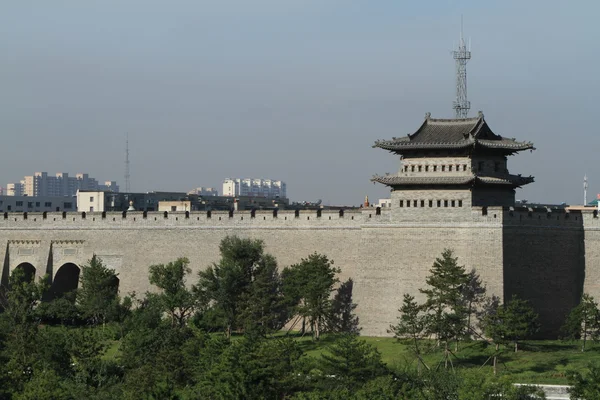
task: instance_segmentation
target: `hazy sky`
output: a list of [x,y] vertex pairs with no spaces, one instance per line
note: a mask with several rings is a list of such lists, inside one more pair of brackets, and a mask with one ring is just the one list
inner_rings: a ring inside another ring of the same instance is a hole
[[100,180],[117,180],[123,189],[125,134],[129,132],[132,191],[164,190],[185,191],[198,186],[220,186],[225,177],[261,177],[285,180],[292,200],[323,200],[330,203],[360,204],[367,193],[372,200],[387,196],[387,188],[369,181],[372,174],[398,171],[397,156],[371,147],[374,141],[415,132],[428,110],[435,117],[451,117],[454,94],[454,63],[450,51],[459,38],[460,15],[464,14],[465,36],[472,38],[472,60],[467,64],[472,117],[481,109],[495,133],[534,142],[537,150],[508,158],[510,172],[536,176],[536,182],[518,191],[517,196],[531,201],[581,203],[583,174],[589,175],[589,201],[600,191],[598,110],[600,87],[600,1],[515,0],[489,1],[316,0],[191,0],[187,1],[119,0],[0,0],[0,124],[3,140],[0,149],[0,182],[2,186],[37,171],[86,172]]

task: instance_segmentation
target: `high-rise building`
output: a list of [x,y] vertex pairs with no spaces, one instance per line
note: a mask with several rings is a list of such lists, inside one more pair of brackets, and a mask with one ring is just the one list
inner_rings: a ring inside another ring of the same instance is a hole
[[32,175],[23,177],[25,178],[18,183],[11,183],[7,184],[7,195],[12,196],[17,196],[21,195],[28,196],[75,196],[78,190],[105,190],[114,192],[118,192],[119,188],[115,181],[107,181],[103,184],[99,184],[97,180],[91,177],[87,174],[79,173],[74,177],[70,177],[67,173],[58,173],[54,176],[49,176],[47,172],[36,172]]
[[252,178],[241,179],[239,178],[227,178],[223,183],[223,196],[232,196],[230,197],[243,196],[264,197],[271,198],[287,198],[286,183],[279,180]]

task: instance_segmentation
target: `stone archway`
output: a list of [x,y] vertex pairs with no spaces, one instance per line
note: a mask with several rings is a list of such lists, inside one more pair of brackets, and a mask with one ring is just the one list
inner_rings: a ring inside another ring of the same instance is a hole
[[15,269],[15,270],[19,269],[23,271],[23,282],[31,282],[35,281],[36,269],[31,263],[25,262],[21,262]]
[[64,263],[57,271],[52,282],[50,291],[51,293],[51,299],[54,299],[62,297],[71,293],[78,287],[80,273],[80,269],[75,263]]

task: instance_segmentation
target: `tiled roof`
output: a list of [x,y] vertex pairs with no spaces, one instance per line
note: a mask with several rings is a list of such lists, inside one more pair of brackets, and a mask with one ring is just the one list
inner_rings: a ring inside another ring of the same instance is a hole
[[495,177],[489,176],[466,175],[464,176],[407,176],[390,175],[386,176],[375,176],[370,180],[390,186],[432,185],[455,185],[478,184],[505,185],[517,187],[534,182],[534,177],[525,177],[514,175],[507,175]]
[[531,142],[519,142],[514,139],[504,138],[493,133],[485,121],[482,112],[476,118],[454,119],[432,119],[428,113],[424,122],[415,133],[407,136],[390,140],[376,141],[374,147],[401,153],[407,151],[423,149],[456,149],[477,146],[493,149],[499,149],[512,152],[535,148]]

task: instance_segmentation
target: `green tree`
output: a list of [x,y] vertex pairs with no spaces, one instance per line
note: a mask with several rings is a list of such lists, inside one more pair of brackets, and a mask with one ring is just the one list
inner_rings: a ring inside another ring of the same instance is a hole
[[582,339],[581,352],[585,351],[586,342],[589,339],[596,341],[600,335],[600,311],[598,308],[598,304],[593,297],[588,294],[584,293],[579,304],[570,312],[561,330],[563,338],[568,339]]
[[93,255],[92,259],[85,265],[81,267],[81,275],[80,282],[81,286],[77,293],[77,303],[81,311],[83,317],[87,319],[93,325],[104,324],[111,315],[115,315],[119,306],[118,289],[119,281],[117,275],[114,270],[107,268],[97,256]]
[[427,328],[428,333],[435,335],[439,342],[444,343],[444,351],[447,368],[449,353],[449,341],[459,338],[463,332],[467,318],[467,311],[463,300],[463,293],[470,277],[462,266],[458,265],[457,258],[453,256],[452,250],[447,249],[442,252],[442,257],[436,259],[430,271],[430,275],[426,278],[427,288],[419,291],[427,296],[423,308],[428,311]]
[[[264,257],[263,242],[259,240],[243,239],[236,236],[227,236],[221,242],[220,246],[221,260],[199,273],[199,280],[194,289],[198,296],[211,306],[211,311],[223,316],[226,335],[230,336],[233,330],[244,324],[242,315],[248,307],[248,301],[251,297],[251,287],[254,277],[256,268]],[[274,259],[262,263],[272,263]]]
[[162,290],[161,294],[148,294],[149,298],[154,296],[171,318],[171,325],[174,327],[181,327],[185,326],[187,320],[193,313],[198,305],[198,299],[186,286],[186,277],[191,271],[188,265],[190,261],[186,258],[178,258],[176,261],[164,264],[153,265],[149,267],[150,278],[150,282]]
[[587,400],[600,400],[600,364],[593,364],[589,366],[589,371],[584,374],[580,371],[574,371],[569,374],[569,384],[571,387],[567,390],[572,399]]
[[472,326],[472,316],[477,314],[480,308],[484,304],[486,297],[486,288],[477,272],[473,268],[467,275],[466,283],[463,288],[462,295],[467,319],[465,329],[465,334],[467,337],[471,337],[471,333],[475,332]]
[[346,334],[340,336],[333,345],[328,347],[328,352],[321,355],[321,369],[326,378],[323,381],[324,385],[330,389],[347,389],[352,391],[360,387],[370,380],[386,374],[388,372],[377,349],[359,338],[356,335]]
[[532,308],[526,300],[519,299],[516,295],[514,295],[505,305],[499,305],[497,309],[486,316],[484,321],[485,331],[486,335],[491,338],[497,343],[503,343],[512,342],[514,345],[514,352],[518,351],[518,341],[531,337],[539,330],[538,319],[538,315]]
[[41,278],[38,283],[32,280],[27,279],[25,272],[18,268],[13,270],[9,278],[8,287],[2,287],[2,295],[0,299],[3,311],[0,315],[0,320],[5,337],[2,353],[4,360],[3,366],[9,376],[10,383],[7,383],[16,391],[20,391],[25,383],[30,379],[35,367],[39,362],[36,352],[36,342],[40,319],[39,313],[35,311],[42,299],[43,293],[48,289],[47,278]]
[[353,281],[350,277],[347,281],[341,283],[336,292],[331,304],[331,311],[328,323],[328,329],[333,332],[338,333],[354,334],[358,335],[360,332],[359,319],[354,312],[357,306],[357,304],[353,302]]
[[338,281],[335,275],[341,271],[333,266],[333,260],[330,260],[324,255],[313,253],[306,259],[302,259],[300,263],[296,264],[284,269],[282,273],[284,285],[284,292],[291,303],[295,302],[295,308],[299,315],[309,320],[314,340],[318,340],[331,310],[331,295],[334,286]]
[[264,254],[258,262],[253,272],[254,276],[247,296],[244,300],[244,305],[242,313],[246,332],[253,332],[262,335],[280,330],[289,319],[284,297],[282,291],[282,284],[276,261],[274,257],[268,254]]
[[414,297],[408,294],[405,294],[401,308],[399,309],[400,315],[398,323],[395,325],[390,325],[389,333],[393,333],[394,337],[400,340],[409,338],[412,344],[413,350],[418,360],[418,366],[422,364],[427,368],[428,368],[421,357],[421,351],[419,343],[425,331],[427,321],[425,316],[422,311],[422,307],[416,302]]

